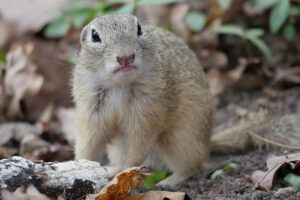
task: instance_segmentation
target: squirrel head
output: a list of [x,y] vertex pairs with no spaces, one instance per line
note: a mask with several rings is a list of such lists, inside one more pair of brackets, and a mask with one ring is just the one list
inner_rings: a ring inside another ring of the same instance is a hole
[[143,74],[145,75],[147,71],[151,71],[153,64],[155,48],[149,32],[143,28],[138,21],[137,17],[129,14],[115,14],[113,15],[107,15],[96,18],[83,28],[80,38],[81,44],[81,51],[77,60],[80,66],[83,66],[93,74],[100,84],[109,87],[116,86],[124,86],[129,84],[138,78],[142,78]]

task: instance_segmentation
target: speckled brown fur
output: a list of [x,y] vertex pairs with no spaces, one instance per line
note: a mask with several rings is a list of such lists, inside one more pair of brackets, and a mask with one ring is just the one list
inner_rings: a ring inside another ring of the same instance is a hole
[[[131,15],[124,14],[122,15],[109,15],[101,17],[95,19],[83,29],[81,36],[82,47],[74,69],[72,83],[74,100],[76,104],[77,118],[77,134],[75,152],[77,160],[82,158],[101,161],[108,144],[108,156],[110,160],[109,172],[113,174],[127,167],[140,165],[146,162],[151,166],[158,166],[165,165],[173,174],[161,183],[164,184],[175,184],[186,179],[204,166],[208,158],[210,150],[210,138],[213,116],[213,100],[202,68],[195,55],[182,40],[166,30],[152,26],[142,26],[142,35],[137,36],[137,18]],[[112,70],[116,64],[116,57],[135,53],[135,64],[138,69],[123,73],[113,73]],[[97,30],[101,39],[101,43],[96,43],[91,40],[91,29]]]

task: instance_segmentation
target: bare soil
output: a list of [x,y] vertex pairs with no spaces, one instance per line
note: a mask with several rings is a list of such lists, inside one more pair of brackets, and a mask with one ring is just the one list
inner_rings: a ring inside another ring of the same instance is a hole
[[[296,151],[285,149],[272,149],[264,147],[260,148],[257,147],[241,152],[235,154],[211,155],[210,167],[200,172],[195,176],[180,184],[173,187],[156,187],[150,189],[153,190],[162,190],[186,192],[193,199],[234,199],[257,200],[280,200],[284,199],[293,200],[300,199],[299,194],[297,197],[297,191],[292,188],[289,184],[280,179],[279,181],[270,192],[265,192],[254,188],[255,184],[251,182],[250,178],[253,172],[257,170],[267,171],[265,160],[269,154],[282,155],[288,154]],[[293,89],[282,92],[277,91],[279,96],[273,101],[267,100],[266,94],[260,91],[243,93],[243,92],[232,91],[232,95],[224,95],[224,97],[220,97],[222,103],[219,106],[216,113],[216,124],[222,124],[234,120],[234,114],[228,107],[233,104],[236,105],[254,110],[261,106],[266,106],[280,113],[299,113],[299,104],[300,97],[299,89]],[[238,167],[230,170],[219,176],[213,180],[210,177],[213,172],[230,163],[234,163],[238,165]],[[268,105],[260,105],[264,98]]]

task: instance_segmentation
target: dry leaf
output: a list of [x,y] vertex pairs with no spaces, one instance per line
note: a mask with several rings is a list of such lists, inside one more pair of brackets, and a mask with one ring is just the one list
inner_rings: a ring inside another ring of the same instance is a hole
[[25,200],[23,199],[30,200],[51,200],[45,195],[40,193],[34,186],[30,185],[26,190],[26,192],[24,192],[24,187],[22,186],[18,188],[15,192],[11,192],[4,190],[1,193],[2,199],[5,200]]
[[248,59],[240,58],[239,61],[239,65],[236,69],[232,70],[228,73],[228,75],[232,80],[237,88],[244,89],[253,89],[262,87],[265,83],[264,76],[263,65],[264,63],[259,59]]
[[275,181],[275,177],[279,174],[280,171],[281,178],[289,172],[286,171],[293,170],[299,170],[300,162],[300,153],[296,153],[294,154],[290,154],[286,156],[277,156],[273,155],[268,157],[266,161],[268,169],[269,170],[265,172],[261,171],[255,171],[252,175],[252,181],[256,184],[255,187],[265,191],[270,191]]
[[20,142],[24,137],[29,135],[40,136],[42,133],[42,129],[39,128],[28,123],[22,122],[9,122],[11,123],[6,123],[0,124],[0,145],[4,145],[8,143],[9,141],[14,140],[18,142]]
[[272,81],[271,85],[281,85],[279,86],[286,85],[300,85],[300,67],[296,67],[292,68],[283,70],[282,69],[278,70],[273,81]]
[[4,78],[5,88],[6,93],[12,96],[13,98],[9,106],[8,111],[8,116],[11,117],[17,116],[21,116],[22,114],[20,106],[20,102],[24,97],[26,95],[36,95],[40,90],[43,84],[44,80],[43,76],[37,72],[37,67],[32,58],[32,53],[35,45],[31,42],[27,42],[25,43],[18,43],[8,52],[7,57],[7,63],[5,67],[6,71],[6,74]]
[[149,192],[137,194],[135,195],[126,197],[121,200],[167,200],[165,199],[172,200],[190,200],[191,198],[186,194],[182,192],[176,192],[158,191],[149,191]]
[[210,88],[213,95],[216,96],[224,92],[224,91],[226,87],[229,83],[228,77],[223,73],[222,72],[221,70],[217,69],[210,69],[207,75],[208,78],[207,79],[209,83]]
[[61,107],[57,109],[55,115],[59,121],[59,132],[63,134],[64,138],[68,141],[69,144],[73,144],[75,143],[76,127],[74,126],[75,122],[75,108],[67,108]]
[[143,166],[141,167],[135,167],[129,168],[116,175],[106,186],[102,188],[100,192],[96,195],[91,195],[87,196],[87,199],[106,200],[118,200],[125,197],[130,195],[130,192],[141,184],[142,184],[143,180],[146,176],[145,174],[140,172],[146,167]]

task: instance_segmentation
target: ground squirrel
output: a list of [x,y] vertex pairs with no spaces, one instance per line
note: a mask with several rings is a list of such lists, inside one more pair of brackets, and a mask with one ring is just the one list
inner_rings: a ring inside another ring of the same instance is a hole
[[112,175],[127,167],[141,165],[147,160],[148,166],[159,166],[163,163],[173,174],[161,183],[172,185],[184,180],[204,166],[209,156],[210,137],[212,126],[214,105],[212,96],[202,68],[195,55],[183,41],[170,32],[154,26],[141,26],[135,16],[128,14],[119,14],[117,15],[108,15],[96,18],[83,28],[81,35],[81,48],[73,74],[72,86],[77,115],[77,126],[78,132],[76,137],[75,151],[76,159],[82,158],[100,161],[105,154],[105,150],[108,143],[109,171]]
[[[158,27],[140,25],[136,17],[128,14],[102,16],[95,19],[83,28],[81,35],[81,48],[73,74],[72,84],[73,88],[73,95],[76,106],[77,130],[75,149],[76,159],[85,159],[101,161],[107,153],[109,160],[108,171],[112,175],[125,168],[144,164],[149,167],[156,168],[164,167],[172,172],[171,176],[159,183],[173,185],[186,179],[205,166],[208,160],[210,150],[224,151],[231,150],[243,150],[251,144],[261,144],[261,141],[251,138],[250,131],[265,136],[264,124],[268,117],[259,114],[254,121],[246,121],[231,129],[219,132],[211,137],[214,110],[213,99],[202,68],[195,55],[183,41],[170,32]],[[284,137],[287,143],[296,145],[300,143],[300,134],[296,134],[298,129],[287,132],[285,128],[276,135],[273,130],[269,132],[275,140],[282,141]],[[290,127],[290,119],[282,127]],[[276,123],[267,123],[268,127],[274,127]]]

